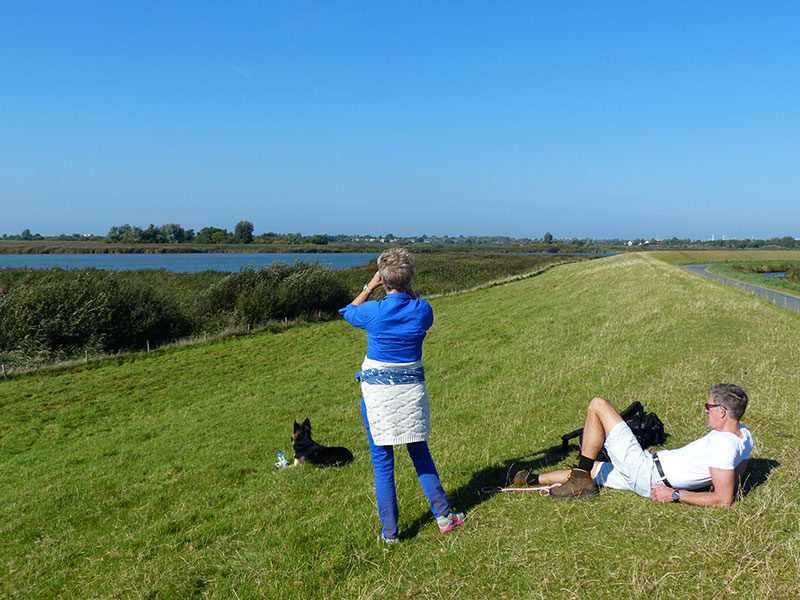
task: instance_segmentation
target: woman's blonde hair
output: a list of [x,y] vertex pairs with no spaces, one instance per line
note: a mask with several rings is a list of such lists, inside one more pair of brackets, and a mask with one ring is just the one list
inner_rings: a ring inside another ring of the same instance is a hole
[[415,271],[414,262],[411,254],[404,249],[400,248],[393,248],[382,253],[377,260],[378,269],[385,286],[389,289],[407,293],[412,293],[412,288],[411,284]]

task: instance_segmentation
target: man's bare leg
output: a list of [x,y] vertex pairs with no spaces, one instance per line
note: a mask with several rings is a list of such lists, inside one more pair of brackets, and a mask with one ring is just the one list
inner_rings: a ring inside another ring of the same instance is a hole
[[587,411],[579,460],[578,467],[568,472],[566,479],[564,479],[564,471],[558,471],[551,474],[543,474],[539,476],[539,482],[560,483],[563,485],[550,490],[550,496],[559,499],[596,497],[599,493],[599,487],[593,482],[592,473],[595,462],[608,434],[622,419],[609,401],[601,397],[595,397],[590,401]]
[[588,405],[580,454],[594,461],[597,457],[608,435],[615,426],[623,420],[611,403],[607,399],[600,397],[594,397]]
[[571,469],[561,469],[563,470],[558,470],[540,474],[538,477],[538,484],[545,486],[552,485],[556,483],[563,484],[569,477],[571,473]]
[[[595,397],[590,402],[587,408],[586,418],[584,426],[583,439],[580,454],[594,462],[603,446],[606,437],[615,426],[623,420],[611,403],[603,397]],[[557,483],[563,484],[567,481],[572,473],[572,469],[563,469],[535,475],[526,470],[520,471],[515,475],[512,485],[551,485]],[[587,465],[587,471],[593,471],[592,466]]]

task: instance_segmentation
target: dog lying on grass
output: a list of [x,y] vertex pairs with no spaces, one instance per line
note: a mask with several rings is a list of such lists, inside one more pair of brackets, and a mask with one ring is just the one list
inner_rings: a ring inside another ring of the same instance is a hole
[[311,425],[308,417],[299,425],[295,420],[292,436],[292,445],[294,452],[294,466],[307,462],[319,467],[342,466],[354,460],[352,454],[346,447],[329,447],[321,445],[311,439]]

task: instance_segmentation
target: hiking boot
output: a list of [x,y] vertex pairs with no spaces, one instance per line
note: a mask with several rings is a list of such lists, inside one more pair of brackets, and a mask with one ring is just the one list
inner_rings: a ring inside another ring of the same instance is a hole
[[463,523],[466,517],[464,513],[452,512],[445,516],[437,517],[437,524],[439,527],[441,533],[447,533],[462,523]]
[[593,498],[599,496],[599,487],[593,480],[590,472],[581,469],[573,468],[567,480],[561,486],[550,488],[549,495],[553,498],[559,499],[578,498]]
[[523,486],[528,484],[528,480],[530,476],[530,471],[526,470],[521,470],[516,472],[510,485],[515,486]]

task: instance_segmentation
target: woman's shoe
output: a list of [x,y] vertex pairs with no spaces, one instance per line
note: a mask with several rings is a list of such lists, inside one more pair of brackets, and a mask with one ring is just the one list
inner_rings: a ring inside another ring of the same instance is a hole
[[439,527],[441,533],[446,533],[463,523],[466,517],[465,513],[451,512],[445,516],[437,517],[437,524]]

